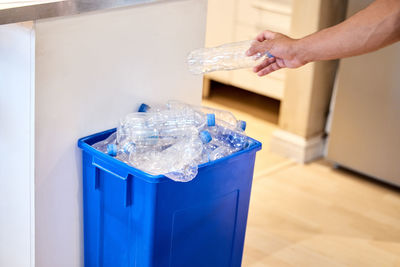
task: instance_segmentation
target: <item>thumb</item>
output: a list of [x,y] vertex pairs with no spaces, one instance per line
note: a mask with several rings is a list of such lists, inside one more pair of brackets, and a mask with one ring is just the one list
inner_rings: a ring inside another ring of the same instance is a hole
[[271,40],[275,38],[276,36],[276,32],[268,31],[270,30],[266,30],[260,33],[260,34],[256,36],[255,40],[260,41],[258,42],[262,42],[266,40]]

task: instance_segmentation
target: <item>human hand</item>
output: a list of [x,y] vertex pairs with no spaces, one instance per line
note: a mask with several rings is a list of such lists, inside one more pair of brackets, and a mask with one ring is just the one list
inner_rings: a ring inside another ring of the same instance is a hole
[[258,53],[263,53],[268,52],[274,56],[269,58],[268,58],[263,61],[258,65],[253,68],[253,71],[257,73],[258,76],[263,76],[282,68],[297,68],[306,64],[307,62],[301,59],[302,58],[299,51],[298,46],[298,40],[294,39],[282,34],[274,32],[268,31],[264,31],[257,36],[255,41],[246,53],[247,56],[252,56]]

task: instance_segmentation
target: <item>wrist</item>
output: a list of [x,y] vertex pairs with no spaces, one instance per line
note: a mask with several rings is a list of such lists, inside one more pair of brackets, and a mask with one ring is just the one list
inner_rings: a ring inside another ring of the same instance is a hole
[[299,63],[299,64],[304,65],[310,62],[314,61],[310,49],[309,50],[310,46],[307,42],[306,37],[303,38],[297,39],[296,39],[293,45],[294,55],[294,56]]

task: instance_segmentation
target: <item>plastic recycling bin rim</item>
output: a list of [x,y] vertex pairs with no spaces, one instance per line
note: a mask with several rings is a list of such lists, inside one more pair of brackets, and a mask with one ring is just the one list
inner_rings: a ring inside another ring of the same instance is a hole
[[[78,140],[78,147],[84,151],[89,152],[95,157],[108,162],[112,162],[113,166],[118,169],[131,174],[138,178],[142,179],[150,183],[159,183],[163,182],[172,181],[164,175],[153,175],[140,170],[121,161],[116,158],[99,151],[92,147],[93,143],[88,143],[89,140],[96,140],[96,137],[107,136],[107,137],[116,131],[116,127],[108,130],[84,137]],[[221,162],[229,161],[238,156],[247,153],[252,150],[259,151],[262,147],[262,143],[252,138],[248,137],[253,143],[247,148],[211,162],[204,163],[198,166],[199,170],[211,167]],[[100,138],[96,141],[101,141],[106,138]]]

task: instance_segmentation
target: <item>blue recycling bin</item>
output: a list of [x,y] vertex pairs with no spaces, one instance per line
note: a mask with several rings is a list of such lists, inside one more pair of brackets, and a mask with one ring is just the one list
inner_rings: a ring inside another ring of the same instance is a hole
[[162,175],[153,176],[128,165],[91,147],[92,144],[105,139],[116,130],[112,129],[83,138],[78,141],[78,146],[82,149],[83,173],[84,235],[84,262],[86,267],[102,266],[107,267],[129,266],[146,267],[232,267],[241,265],[256,150],[261,150],[261,143],[255,140],[247,149],[215,161],[200,165],[198,175],[190,182],[175,182]]

